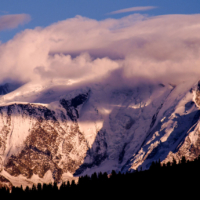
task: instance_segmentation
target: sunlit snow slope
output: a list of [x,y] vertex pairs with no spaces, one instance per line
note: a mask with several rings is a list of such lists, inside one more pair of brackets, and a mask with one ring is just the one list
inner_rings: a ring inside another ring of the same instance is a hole
[[76,87],[70,82],[60,81],[43,82],[42,84],[34,83],[28,83],[11,92],[0,97],[0,163],[1,175],[7,182],[9,181],[14,185],[28,185],[39,182],[50,182],[54,181],[59,182],[75,179],[79,176],[86,174],[90,175],[95,172],[105,172],[110,173],[112,169],[123,172],[138,169],[136,168],[148,169],[152,161],[160,159],[162,163],[170,161],[174,158],[178,161],[184,155],[188,159],[192,160],[200,155],[200,149],[199,145],[200,140],[199,115],[200,84],[192,80],[175,85],[169,84],[138,84],[137,86],[116,88],[108,84],[93,84]]

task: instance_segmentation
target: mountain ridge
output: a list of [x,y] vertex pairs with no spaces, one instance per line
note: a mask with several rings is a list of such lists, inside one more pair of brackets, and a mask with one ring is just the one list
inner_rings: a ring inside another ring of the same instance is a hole
[[[178,161],[183,155],[190,160],[195,158],[200,154],[199,145],[199,116],[200,112],[198,108],[199,88],[199,83],[195,83],[191,82],[184,82],[176,86],[172,85],[160,84],[149,86],[145,85],[141,85],[135,88],[115,89],[109,86],[103,87],[100,85],[87,87],[64,93],[58,93],[57,99],[55,99],[57,92],[52,90],[51,94],[48,94],[49,99],[49,103],[43,102],[22,103],[18,94],[19,102],[7,101],[9,94],[5,95],[4,101],[0,105],[0,159],[1,174],[13,184],[16,185],[16,178],[19,177],[19,184],[25,185],[38,182],[60,182],[75,179],[76,181],[78,176],[87,174],[90,175],[95,172],[105,172],[109,173],[113,170],[124,172],[131,171],[138,169],[148,169],[152,161],[160,160],[164,163],[170,161],[174,158]],[[46,94],[45,86],[39,93]],[[13,98],[15,98],[15,91],[12,91]],[[22,96],[26,91],[21,90]],[[46,89],[50,92],[50,87]],[[17,91],[19,93],[20,87]]]

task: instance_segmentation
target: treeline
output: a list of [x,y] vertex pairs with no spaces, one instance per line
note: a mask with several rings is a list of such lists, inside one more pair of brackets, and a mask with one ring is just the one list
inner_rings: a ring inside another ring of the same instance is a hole
[[149,170],[140,171],[136,171],[132,173],[117,173],[113,170],[109,178],[107,173],[94,173],[90,178],[89,176],[79,177],[78,183],[76,185],[74,180],[71,182],[63,183],[58,190],[57,183],[51,184],[45,184],[41,185],[40,182],[37,186],[33,185],[32,189],[27,186],[25,190],[18,187],[12,187],[12,192],[3,188],[0,189],[0,198],[3,197],[10,199],[18,198],[23,199],[36,199],[59,198],[69,199],[71,198],[75,199],[82,198],[93,199],[98,198],[120,198],[135,199],[138,197],[142,199],[150,198],[154,197],[154,199],[161,198],[184,198],[188,197],[190,198],[195,197],[195,195],[199,193],[200,185],[200,157],[199,157],[193,161],[186,161],[185,157],[182,157],[181,161],[177,164],[175,160],[171,163],[161,165],[160,161],[156,162],[153,162]]

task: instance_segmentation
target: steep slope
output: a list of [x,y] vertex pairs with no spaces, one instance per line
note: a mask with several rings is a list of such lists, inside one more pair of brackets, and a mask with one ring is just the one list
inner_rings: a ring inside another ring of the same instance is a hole
[[6,83],[2,85],[0,85],[0,95],[4,95],[9,93],[15,90],[21,86],[23,84],[19,83]]
[[148,169],[153,161],[157,161],[160,159],[161,163],[172,162],[173,158],[178,161],[184,156],[189,160],[192,160],[197,157],[200,153],[198,144],[199,136],[198,132],[200,111],[199,110],[195,99],[199,98],[198,96],[199,90],[199,86],[194,87],[181,94],[180,94],[179,90],[184,91],[183,87],[189,88],[187,83],[181,85],[174,89],[174,99],[173,95],[166,100],[166,105],[163,110],[160,111],[160,120],[153,126],[143,144],[137,153],[132,156],[123,168],[122,171],[136,169],[142,167],[142,169]]

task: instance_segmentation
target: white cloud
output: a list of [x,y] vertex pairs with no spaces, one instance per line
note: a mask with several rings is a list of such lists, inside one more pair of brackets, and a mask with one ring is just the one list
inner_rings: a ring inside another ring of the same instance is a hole
[[0,13],[6,14],[10,13],[8,11],[0,10]]
[[4,30],[5,29],[12,29],[29,22],[31,20],[30,15],[26,14],[15,14],[13,15],[5,15],[0,17],[0,31]]
[[153,17],[149,18],[139,14],[135,14],[119,19],[108,19],[99,21],[79,16],[59,22],[45,28],[38,27],[32,30],[28,29],[18,34],[11,40],[6,43],[0,45],[0,64],[1,68],[0,81],[1,82],[8,78],[23,81],[31,80],[40,78],[63,78],[91,82],[107,78],[111,82],[118,84],[131,84],[135,83],[139,80],[145,80],[176,83],[190,77],[194,79],[200,77],[200,34],[200,14],[192,15],[169,15]]
[[108,13],[109,14],[117,14],[130,12],[137,11],[144,11],[154,9],[158,7],[152,6],[145,6],[143,7],[133,7],[119,10]]

